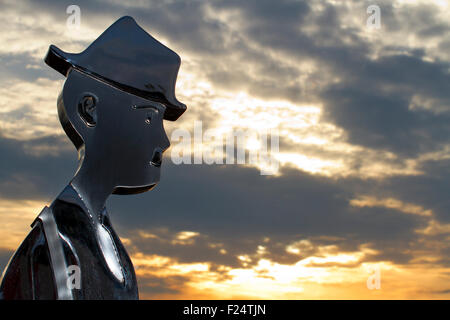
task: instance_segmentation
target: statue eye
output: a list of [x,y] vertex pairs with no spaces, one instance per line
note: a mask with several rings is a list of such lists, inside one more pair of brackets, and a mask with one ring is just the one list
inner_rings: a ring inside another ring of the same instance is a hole
[[151,124],[152,121],[154,116],[157,116],[159,112],[157,109],[153,109],[153,107],[150,112],[148,112],[145,119],[145,123],[147,124]]
[[152,105],[142,105],[136,106],[138,105],[133,105],[132,108],[136,110],[141,109],[145,109],[149,110],[146,115],[145,122],[147,124],[151,124],[153,117],[158,116],[160,112],[158,108]]

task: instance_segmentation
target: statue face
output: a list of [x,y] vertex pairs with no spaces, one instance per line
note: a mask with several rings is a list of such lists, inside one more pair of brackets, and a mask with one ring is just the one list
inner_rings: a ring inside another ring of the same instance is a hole
[[96,177],[94,183],[107,183],[113,186],[114,192],[121,194],[142,192],[151,189],[159,180],[162,154],[170,145],[163,126],[163,119],[165,108],[163,104],[155,102],[127,93],[76,70],[72,70],[68,76],[58,102],[58,110],[61,122],[67,134],[79,149],[84,147],[84,159],[82,165],[82,169]]

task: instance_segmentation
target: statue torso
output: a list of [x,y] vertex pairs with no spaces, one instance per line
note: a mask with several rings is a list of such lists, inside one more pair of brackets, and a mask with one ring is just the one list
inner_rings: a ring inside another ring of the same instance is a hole
[[[67,266],[79,266],[80,288],[72,288],[73,299],[138,299],[138,292],[136,278],[132,263],[122,243],[112,227],[108,216],[105,211],[100,221],[95,221],[80,201],[75,191],[68,187],[53,203],[50,208],[56,223]],[[56,299],[57,295],[50,254],[42,222],[34,223],[33,228],[14,255],[6,270],[1,283],[0,291],[5,299]],[[66,274],[74,274],[66,269]]]

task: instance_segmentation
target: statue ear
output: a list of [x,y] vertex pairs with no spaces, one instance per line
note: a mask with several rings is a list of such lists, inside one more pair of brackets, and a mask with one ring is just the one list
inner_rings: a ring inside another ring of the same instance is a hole
[[80,117],[85,123],[86,125],[90,127],[94,127],[96,125],[97,121],[97,107],[98,99],[94,94],[90,93],[83,93],[83,94],[79,100],[77,110]]

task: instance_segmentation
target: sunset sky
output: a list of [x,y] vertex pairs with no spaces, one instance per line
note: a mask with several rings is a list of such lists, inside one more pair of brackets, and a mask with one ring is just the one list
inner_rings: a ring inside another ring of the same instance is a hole
[[[195,121],[202,121],[203,128],[225,133],[240,130],[276,129],[279,133],[278,174],[260,175],[261,163],[241,165],[173,164],[170,155],[176,143],[164,154],[160,184],[148,193],[132,196],[111,196],[106,204],[113,223],[134,263],[142,299],[450,299],[450,0],[349,1],[345,0],[279,1],[260,0],[238,1],[123,1],[119,0],[53,1],[0,0],[0,267],[1,271],[30,229],[29,225],[45,205],[50,204],[73,176],[77,166],[77,153],[58,122],[56,100],[65,78],[42,61],[51,43],[68,52],[81,52],[118,18],[130,14],[143,29],[179,54],[182,60],[176,88],[177,98],[189,108],[178,121],[164,123],[169,139],[174,129],[193,131]],[[73,3],[81,8],[80,28],[68,28],[66,8]],[[367,7],[374,4],[380,7],[380,29],[367,27]],[[378,269],[382,288],[369,290],[366,280]]]

